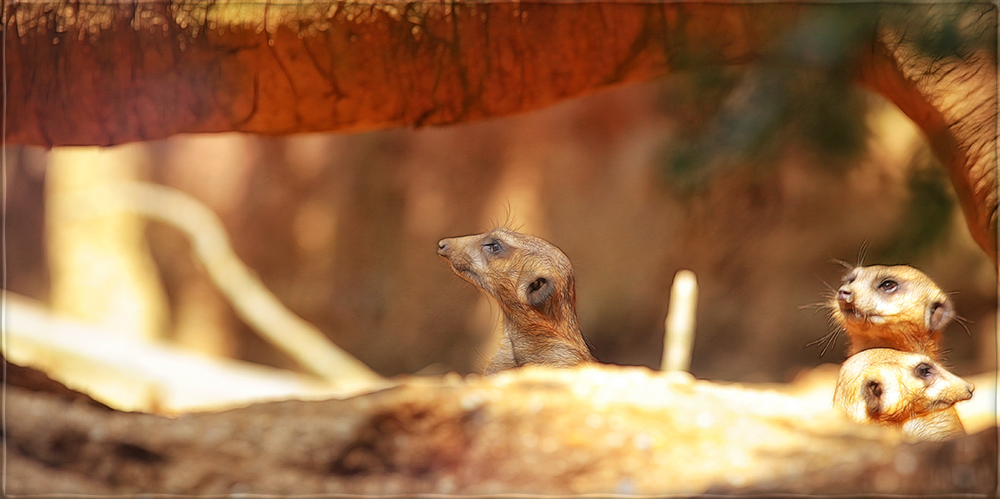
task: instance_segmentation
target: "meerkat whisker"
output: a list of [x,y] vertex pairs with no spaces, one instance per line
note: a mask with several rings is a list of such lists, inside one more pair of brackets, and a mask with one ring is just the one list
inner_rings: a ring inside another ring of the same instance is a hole
[[859,249],[858,257],[858,261],[856,267],[861,267],[864,265],[864,261],[867,255],[869,244],[869,240],[865,239],[862,243],[861,247]]
[[833,258],[830,261],[843,267],[847,270],[852,270],[855,266],[842,259]]
[[824,357],[826,353],[835,343],[841,331],[842,330],[836,329],[817,339],[806,344],[805,347],[809,348],[817,346],[822,346],[820,357]]
[[828,308],[828,304],[824,302],[817,302],[798,306],[798,310],[811,310],[818,311],[823,310]]
[[956,315],[954,320],[957,324],[963,328],[967,335],[971,337],[972,335],[970,328],[968,327],[972,322],[964,317]]

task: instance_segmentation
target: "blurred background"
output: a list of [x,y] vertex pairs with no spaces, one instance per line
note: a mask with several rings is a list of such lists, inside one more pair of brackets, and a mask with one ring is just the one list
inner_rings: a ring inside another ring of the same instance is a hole
[[382,375],[478,372],[496,340],[497,307],[453,273],[435,251],[439,238],[482,232],[505,223],[553,242],[571,258],[577,273],[578,308],[584,333],[602,363],[659,366],[670,285],[677,270],[693,269],[700,284],[692,373],[699,378],[754,382],[787,382],[803,369],[844,360],[844,338],[825,354],[806,345],[831,331],[825,301],[846,270],[835,259],[854,264],[910,264],[924,271],[952,296],[965,325],[953,324],[944,336],[947,362],[959,376],[996,369],[997,281],[992,263],[970,238],[947,175],[914,125],[886,100],[825,71],[756,67],[692,67],[651,83],[619,87],[523,115],[441,128],[400,129],[356,134],[315,134],[276,138],[239,134],[188,136],[88,151],[7,145],[7,282],[9,291],[48,304],[53,313],[86,323],[98,323],[202,355],[229,357],[297,372],[299,365],[251,331],[208,277],[186,237],[172,226],[131,215],[97,225],[72,218],[76,205],[56,196],[119,180],[146,181],[175,188],[197,198],[220,217],[236,252],[278,299],[348,352]]
[[[693,373],[711,379],[783,381],[800,368],[843,359],[842,344],[824,356],[804,345],[828,332],[827,310],[802,307],[819,302],[845,271],[833,258],[856,264],[865,246],[864,264],[910,264],[922,269],[953,295],[959,312],[969,322],[969,332],[953,325],[944,340],[959,374],[992,369],[997,285],[991,263],[969,238],[945,172],[910,121],[881,98],[855,88],[830,88],[822,82],[796,80],[798,94],[782,95],[782,115],[766,123],[730,123],[727,113],[745,122],[775,111],[748,95],[744,73],[691,72],[648,84],[623,87],[521,116],[445,128],[270,138],[236,134],[193,136],[115,147],[85,174],[132,167],[135,177],[175,187],[202,201],[222,218],[237,253],[284,303],[381,374],[474,370],[484,362],[480,353],[491,338],[496,311],[477,290],[455,276],[435,253],[438,238],[480,232],[506,222],[555,243],[573,260],[578,276],[579,313],[584,331],[602,362],[658,366],[669,287],[676,270],[693,269],[701,283]],[[144,226],[140,248],[148,253],[162,312],[153,333],[192,348],[286,368],[295,366],[248,331],[213,287],[178,231],[155,222]],[[82,289],[56,290],[52,239],[46,236],[46,182],[52,153],[33,147],[8,146],[8,289],[44,302]],[[102,295],[102,289],[84,285],[86,295]]]

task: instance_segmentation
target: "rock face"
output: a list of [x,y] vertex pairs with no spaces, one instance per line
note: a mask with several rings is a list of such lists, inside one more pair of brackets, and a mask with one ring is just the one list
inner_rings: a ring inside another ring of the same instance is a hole
[[996,483],[996,429],[948,442],[916,445],[902,444],[898,434],[848,421],[818,397],[794,396],[776,391],[699,381],[683,374],[661,374],[646,369],[598,366],[570,370],[522,369],[491,377],[402,378],[391,388],[343,400],[275,402],[218,413],[195,414],[172,419],[146,414],[117,412],[57,395],[10,387],[7,391],[7,492],[14,494],[158,494],[406,494],[429,493],[478,494],[521,493],[544,494],[679,494],[769,492],[816,493],[991,493]]

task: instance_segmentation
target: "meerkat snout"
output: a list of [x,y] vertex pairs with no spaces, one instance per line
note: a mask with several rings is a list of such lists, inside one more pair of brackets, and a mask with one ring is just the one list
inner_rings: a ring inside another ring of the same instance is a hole
[[441,239],[438,243],[438,255],[445,256],[450,250],[450,244],[449,239]]

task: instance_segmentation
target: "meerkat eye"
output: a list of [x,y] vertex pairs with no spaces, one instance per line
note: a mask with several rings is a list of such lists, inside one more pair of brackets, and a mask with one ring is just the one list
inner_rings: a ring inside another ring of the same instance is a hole
[[898,288],[898,284],[895,280],[889,279],[885,279],[879,284],[878,289],[886,293],[891,293],[895,292]]
[[928,379],[936,372],[933,366],[925,362],[923,362],[915,366],[914,373],[917,377],[921,379]]
[[499,241],[494,240],[481,245],[488,252],[494,254],[498,254],[504,249]]

